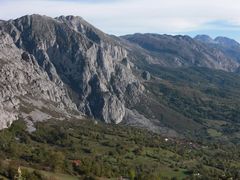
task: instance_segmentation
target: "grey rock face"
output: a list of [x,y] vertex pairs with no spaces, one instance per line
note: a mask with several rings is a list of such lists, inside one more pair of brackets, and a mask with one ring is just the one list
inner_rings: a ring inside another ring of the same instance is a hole
[[20,102],[21,97],[26,96],[32,96],[38,99],[43,99],[55,102],[57,107],[64,109],[64,107],[68,107],[72,109],[76,109],[76,107],[69,98],[66,90],[62,84],[57,84],[51,81],[50,80],[46,72],[38,66],[38,64],[33,56],[17,48],[14,43],[10,35],[4,32],[0,32],[0,61],[1,65],[0,70],[0,99],[1,103],[0,110],[0,128],[5,128],[10,125],[12,121],[17,120],[20,114],[19,108]]
[[[239,63],[240,63],[240,44],[236,41],[232,39],[225,37],[215,37],[217,38],[210,40],[212,41],[205,41],[197,36],[195,39],[196,40],[202,43],[210,49],[218,49],[216,50],[220,51],[226,56]],[[239,66],[236,71],[237,73],[239,68]]]
[[124,64],[129,70],[131,67],[131,65],[128,59],[126,58],[125,57],[122,61],[123,66]]
[[150,120],[145,117],[138,112],[139,111],[134,110],[126,109],[126,115],[124,121],[125,124],[132,126],[139,127],[147,129],[149,129],[154,132],[156,133],[160,133],[169,137],[176,137],[180,138],[179,134],[175,131],[166,127],[163,127],[159,125],[155,125],[154,122],[155,124],[157,120],[152,119]]
[[151,76],[149,72],[148,71],[144,71],[142,74],[143,79],[148,80],[152,79],[151,78]]
[[[8,101],[4,107],[0,107],[1,111],[6,111],[0,120],[0,122],[4,122],[8,119],[12,121],[17,119],[18,113],[14,113],[14,109],[19,110],[16,106],[20,103],[15,102],[12,98],[29,95],[58,103],[59,108],[76,110],[82,113],[104,121],[108,123],[120,123],[125,115],[125,95],[129,86],[141,87],[139,80],[133,74],[130,67],[121,63],[126,59],[128,55],[127,51],[107,35],[96,29],[80,18],[71,16],[53,19],[45,16],[35,15],[22,17],[18,19],[4,22],[0,24],[0,29],[2,33],[1,38],[0,60],[7,65],[2,66],[1,79],[7,84],[2,86],[2,102]],[[133,93],[141,92],[144,88],[132,88]],[[6,110],[10,101],[12,103],[9,114]],[[6,127],[7,123],[0,125],[0,127]],[[5,117],[11,116],[10,119]]]

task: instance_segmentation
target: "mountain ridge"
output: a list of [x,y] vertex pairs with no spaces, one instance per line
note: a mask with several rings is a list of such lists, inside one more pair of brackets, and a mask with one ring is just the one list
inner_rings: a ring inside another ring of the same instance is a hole
[[[15,44],[20,48],[35,56],[39,66],[45,70],[52,82],[63,83],[68,92],[70,99],[77,105],[80,110],[88,115],[103,119],[107,122],[115,121],[117,124],[121,121],[124,115],[125,111],[123,96],[127,87],[129,92],[136,86],[135,91],[137,91],[138,87],[141,89],[137,79],[130,73],[124,77],[124,82],[113,74],[117,72],[119,76],[124,76],[124,71],[128,71],[131,72],[131,70],[125,67],[121,62],[126,56],[126,51],[122,48],[113,44],[107,44],[103,41],[96,43],[92,39],[90,40],[85,34],[76,31],[66,23],[46,16],[33,15],[31,16],[27,16],[14,20],[7,21],[4,25],[1,26],[1,30],[9,33],[12,37]],[[108,108],[108,103],[113,104],[117,108],[114,110]],[[67,66],[62,63],[67,63],[68,69],[64,68]],[[117,90],[118,96],[114,95]],[[112,84],[107,84],[111,80]],[[114,84],[118,82],[118,87]],[[77,85],[78,82],[82,85]],[[91,26],[89,32],[91,32]],[[90,91],[96,91],[93,93]]]
[[[71,16],[62,16],[55,18],[38,15],[28,15],[17,19],[1,22],[0,27],[2,46],[0,52],[0,59],[3,64],[2,82],[8,85],[13,94],[6,94],[6,86],[0,87],[2,102],[6,102],[0,108],[3,114],[13,116],[8,123],[3,115],[0,120],[3,124],[1,128],[7,127],[14,120],[23,119],[29,123],[30,129],[34,129],[34,122],[52,119],[68,119],[87,116],[108,123],[120,124],[120,123],[143,128],[169,136],[180,137],[196,137],[201,136],[208,137],[208,131],[212,120],[216,121],[221,120],[232,127],[236,125],[239,110],[238,103],[239,73],[239,61],[227,51],[229,47],[217,46],[194,39],[188,36],[179,36],[151,34],[137,34],[118,37],[106,34],[79,17]],[[226,139],[231,138],[224,127],[214,126],[215,130],[223,133]],[[12,73],[11,78],[17,77],[13,84],[7,77],[6,68]],[[236,54],[240,52],[236,49]]]
[[[146,50],[154,53],[154,59],[155,57],[154,63],[163,65],[164,66],[173,66],[177,67],[186,66],[195,66],[206,67],[216,69],[220,69],[228,71],[234,71],[239,68],[239,63],[233,60],[227,56],[221,51],[217,49],[208,47],[207,48],[201,43],[200,43],[189,36],[175,35],[177,36],[167,35],[152,34],[146,33],[148,34],[144,34],[136,33],[138,34],[130,35],[123,36],[121,37],[131,42],[141,46],[142,48]],[[167,60],[169,64],[165,64]]]

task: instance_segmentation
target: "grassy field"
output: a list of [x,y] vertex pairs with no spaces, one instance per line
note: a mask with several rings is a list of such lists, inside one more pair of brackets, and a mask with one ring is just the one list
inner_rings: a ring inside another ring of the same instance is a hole
[[[39,173],[43,175],[46,179],[50,179],[63,180],[79,180],[79,177],[69,175],[65,174],[50,172],[48,171],[38,170]],[[35,171],[37,170],[32,168],[26,167],[24,167],[20,166],[22,170],[26,170],[31,173]]]
[[208,129],[207,131],[210,136],[213,137],[221,137],[222,135],[222,133],[217,131],[218,130],[212,129]]

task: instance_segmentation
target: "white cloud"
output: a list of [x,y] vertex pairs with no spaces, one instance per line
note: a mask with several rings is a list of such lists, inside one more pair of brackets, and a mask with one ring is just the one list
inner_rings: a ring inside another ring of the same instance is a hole
[[95,4],[93,1],[81,0],[79,1],[75,0],[69,1],[65,0],[36,0],[32,1],[28,0],[7,0],[9,1],[0,0],[0,19],[4,19],[15,18],[27,14],[31,14],[35,13],[53,16],[53,17],[63,15],[77,15],[81,16],[93,24],[106,32],[114,34],[124,34],[138,32],[172,33],[195,31],[202,28],[210,22],[225,21],[236,25],[240,25],[240,1],[232,0],[117,0],[113,2],[108,0],[103,1],[99,0]]

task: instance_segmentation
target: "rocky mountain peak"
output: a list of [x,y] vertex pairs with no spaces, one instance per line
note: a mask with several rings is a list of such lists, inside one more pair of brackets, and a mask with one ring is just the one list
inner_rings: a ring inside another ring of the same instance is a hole
[[[80,113],[102,120],[108,123],[117,123],[121,122],[125,115],[125,111],[126,105],[125,100],[126,94],[142,91],[140,81],[133,74],[130,67],[123,64],[122,61],[128,58],[128,53],[124,48],[116,44],[114,40],[79,17],[69,16],[63,16],[54,19],[46,16],[36,15],[28,15],[17,19],[4,22],[0,26],[0,30],[5,33],[14,46],[12,47],[11,51],[18,52],[19,59],[23,59],[26,64],[31,58],[36,64],[37,71],[43,71],[52,85],[57,92],[55,94],[60,94],[60,88],[58,91],[56,86],[61,86],[65,93],[64,97],[67,99],[68,103],[63,104],[63,107],[77,110]],[[14,61],[15,53],[8,57]],[[30,77],[37,78],[33,71]],[[54,99],[54,93],[52,93],[50,100]],[[41,87],[47,89],[48,83],[44,83],[47,87]],[[50,99],[44,96],[44,99]],[[17,95],[13,96],[18,99]],[[71,102],[73,105],[69,106]],[[5,50],[1,50],[3,53]]]
[[240,46],[238,42],[232,39],[226,37],[220,36],[219,36],[214,39],[213,40],[210,36],[206,35],[198,35],[194,37],[195,40],[205,43],[212,44],[216,44],[229,47],[235,47]]
[[197,38],[202,40],[199,41],[188,36],[177,35],[177,36],[166,35],[152,34],[134,34],[121,37],[132,43],[135,43],[145,50],[137,50],[145,53],[146,59],[149,63],[158,64],[162,66],[171,67],[184,67],[191,66],[204,67],[223,70],[228,71],[235,71],[239,66],[238,62],[237,62],[230,57],[226,56],[222,51],[218,49],[213,47],[208,47],[206,44],[208,43],[201,43],[204,39],[210,41],[209,37],[205,36],[198,36]]
[[194,37],[195,40],[200,41],[206,43],[216,43],[213,41],[216,41],[209,36],[207,35],[198,35]]
[[101,42],[106,41],[108,40],[108,44],[109,43],[113,42],[113,39],[111,38],[103,32],[92,25],[90,24],[81,17],[77,16],[62,16],[54,18],[61,22],[65,24],[69,27],[77,32],[81,32],[80,33],[85,35],[86,36],[91,40],[96,43],[100,44]]
[[221,36],[217,37],[213,40],[219,44],[230,47],[240,47],[240,44],[236,41],[232,39],[226,37],[222,37]]

